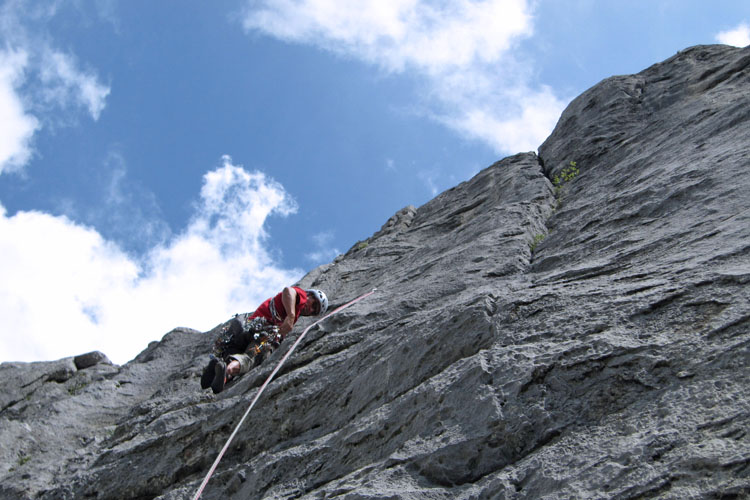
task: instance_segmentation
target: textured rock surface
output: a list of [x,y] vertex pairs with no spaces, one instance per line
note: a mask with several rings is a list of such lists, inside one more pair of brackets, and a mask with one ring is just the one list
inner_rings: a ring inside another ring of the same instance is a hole
[[[373,236],[304,278],[301,284],[323,287],[338,304],[377,286],[378,293],[314,328],[269,388],[220,465],[202,498],[687,498],[744,498],[750,495],[750,195],[750,49],[708,46],[691,48],[636,75],[607,79],[573,101],[540,151],[506,158],[419,208],[407,207],[395,215]],[[213,335],[178,328],[122,368],[103,359],[84,369],[71,358],[46,363],[0,364],[0,498],[189,499],[273,365],[269,361],[217,397],[198,390],[198,377]],[[556,187],[550,181],[574,160],[580,174]]]

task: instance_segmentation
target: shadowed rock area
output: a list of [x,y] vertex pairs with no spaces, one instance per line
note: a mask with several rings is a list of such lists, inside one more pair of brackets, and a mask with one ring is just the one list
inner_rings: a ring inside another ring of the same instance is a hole
[[[750,489],[750,49],[698,45],[636,75],[608,78],[573,101],[539,151],[508,157],[420,207],[400,210],[372,237],[304,277],[300,285],[325,289],[335,306],[377,287],[376,294],[314,327],[268,389],[234,441],[202,496],[206,499],[302,498],[391,499],[525,499],[748,498]],[[218,396],[200,390],[198,380],[217,329],[207,333],[177,328],[124,366],[114,366],[100,353],[41,363],[3,363],[0,368],[0,499],[189,499],[284,349]],[[299,323],[286,348],[310,321]]]

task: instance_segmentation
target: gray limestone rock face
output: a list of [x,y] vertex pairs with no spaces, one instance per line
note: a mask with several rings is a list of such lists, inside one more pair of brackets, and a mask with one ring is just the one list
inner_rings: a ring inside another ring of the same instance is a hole
[[[512,499],[743,498],[750,496],[750,126],[750,49],[699,45],[637,74],[606,79],[573,101],[539,151],[507,157],[420,207],[404,207],[371,237],[303,278],[300,285],[324,288],[334,307],[377,287],[377,293],[313,327],[267,389],[228,450],[201,498],[210,499],[348,498]],[[177,328],[122,367],[102,359],[88,366],[69,358],[49,363],[3,363],[0,367],[0,498],[14,499],[191,499],[218,453],[276,363],[310,320],[306,318],[272,357],[217,396],[200,390],[198,380],[219,327],[205,333]]]

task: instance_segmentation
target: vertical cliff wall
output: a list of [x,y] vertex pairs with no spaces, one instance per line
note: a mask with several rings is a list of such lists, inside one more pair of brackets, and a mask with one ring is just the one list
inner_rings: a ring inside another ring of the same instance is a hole
[[[376,287],[378,293],[314,328],[265,394],[211,480],[203,498],[742,498],[750,493],[750,350],[750,49],[700,45],[638,74],[607,79],[573,101],[540,151],[508,157],[419,208],[408,207],[395,214],[375,235],[302,279],[302,285],[324,288],[336,304]],[[0,403],[0,494],[5,498],[189,499],[273,365],[271,360],[216,397],[198,390],[198,377],[214,335],[178,328],[122,368],[103,362],[80,369],[72,358],[49,363],[0,365],[2,396]]]

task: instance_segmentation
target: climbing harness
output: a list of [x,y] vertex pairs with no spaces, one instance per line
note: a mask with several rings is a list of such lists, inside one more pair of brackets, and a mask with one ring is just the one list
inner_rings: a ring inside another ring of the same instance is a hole
[[373,294],[377,289],[374,289],[341,306],[310,325],[306,328],[279,362],[259,390],[222,449],[204,479],[192,500],[198,500],[202,494],[207,484],[240,428],[246,418],[266,388],[285,362],[305,336],[310,329],[329,317],[369,296]]

